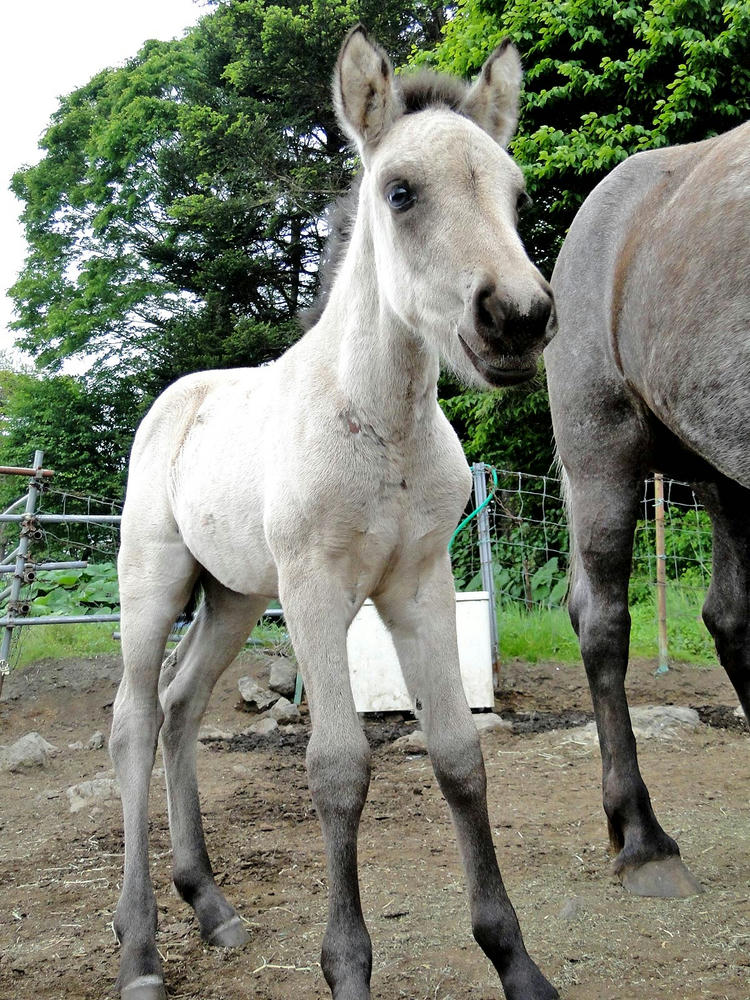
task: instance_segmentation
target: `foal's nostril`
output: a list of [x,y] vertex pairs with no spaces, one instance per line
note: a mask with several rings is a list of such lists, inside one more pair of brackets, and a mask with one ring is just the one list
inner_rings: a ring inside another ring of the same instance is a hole
[[477,332],[486,336],[500,333],[503,328],[507,314],[505,306],[497,294],[495,284],[489,283],[479,287],[474,293],[473,314],[475,328]]

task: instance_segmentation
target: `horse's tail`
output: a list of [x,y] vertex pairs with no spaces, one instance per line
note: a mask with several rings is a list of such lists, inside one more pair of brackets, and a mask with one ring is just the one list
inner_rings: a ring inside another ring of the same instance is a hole
[[554,467],[561,484],[561,494],[568,530],[569,557],[567,575],[567,586],[564,599],[565,603],[569,601],[575,582],[576,555],[574,534],[572,530],[572,522],[571,515],[572,507],[570,481],[558,450],[555,448]]

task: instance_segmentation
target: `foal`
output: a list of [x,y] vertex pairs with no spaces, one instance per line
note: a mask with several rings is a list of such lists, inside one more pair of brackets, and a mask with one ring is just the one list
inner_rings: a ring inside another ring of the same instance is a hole
[[[123,948],[119,984],[123,1000],[161,1000],[166,996],[155,940],[157,909],[148,866],[148,791],[158,734],[162,732],[175,886],[196,912],[204,940],[231,947],[246,941],[245,926],[215,884],[202,831],[195,767],[196,735],[214,683],[234,658],[271,597],[280,597],[308,695],[312,726],[307,758],[310,789],[322,826],[328,862],[329,918],[322,949],[322,969],[335,1000],[368,1000],[372,951],[359,900],[356,834],[369,783],[370,753],[352,700],[346,655],[346,629],[368,595],[389,626],[441,788],[452,810],[469,888],[474,935],[497,969],[509,1000],[550,1000],[558,995],[528,956],[496,862],[486,807],[484,768],[476,732],[459,678],[453,582],[446,544],[469,496],[471,478],[458,440],[436,401],[440,356],[466,380],[486,387],[515,383],[534,373],[553,304],[548,286],[526,256],[515,229],[516,204],[523,195],[523,177],[504,149],[515,127],[521,66],[512,46],[497,49],[472,87],[458,88],[454,109],[435,103],[408,115],[387,56],[356,27],[342,45],[333,89],[339,122],[359,150],[364,169],[352,235],[318,323],[278,361],[258,369],[204,372],[181,379],[158,399],[137,433],[132,454],[119,560],[124,674],[115,705],[110,750],[122,790],[126,872],[114,924]],[[186,637],[162,665],[166,637],[197,582],[206,596]]]

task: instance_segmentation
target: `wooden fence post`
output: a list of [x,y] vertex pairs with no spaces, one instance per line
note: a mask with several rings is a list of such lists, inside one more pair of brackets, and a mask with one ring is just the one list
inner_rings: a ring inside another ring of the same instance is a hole
[[666,561],[664,511],[664,487],[663,474],[655,473],[654,479],[655,528],[656,548],[656,575],[658,626],[658,667],[656,672],[660,674],[669,670],[668,657],[666,591]]

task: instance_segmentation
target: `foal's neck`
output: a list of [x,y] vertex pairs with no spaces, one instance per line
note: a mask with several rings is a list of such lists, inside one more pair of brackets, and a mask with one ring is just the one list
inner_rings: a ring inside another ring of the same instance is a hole
[[351,405],[352,409],[369,423],[379,426],[389,437],[403,437],[415,432],[434,415],[439,367],[439,353],[397,315],[389,305],[383,289],[379,285],[372,239],[366,223],[357,219],[346,257],[332,289],[328,303],[319,324],[333,349],[339,390]]

